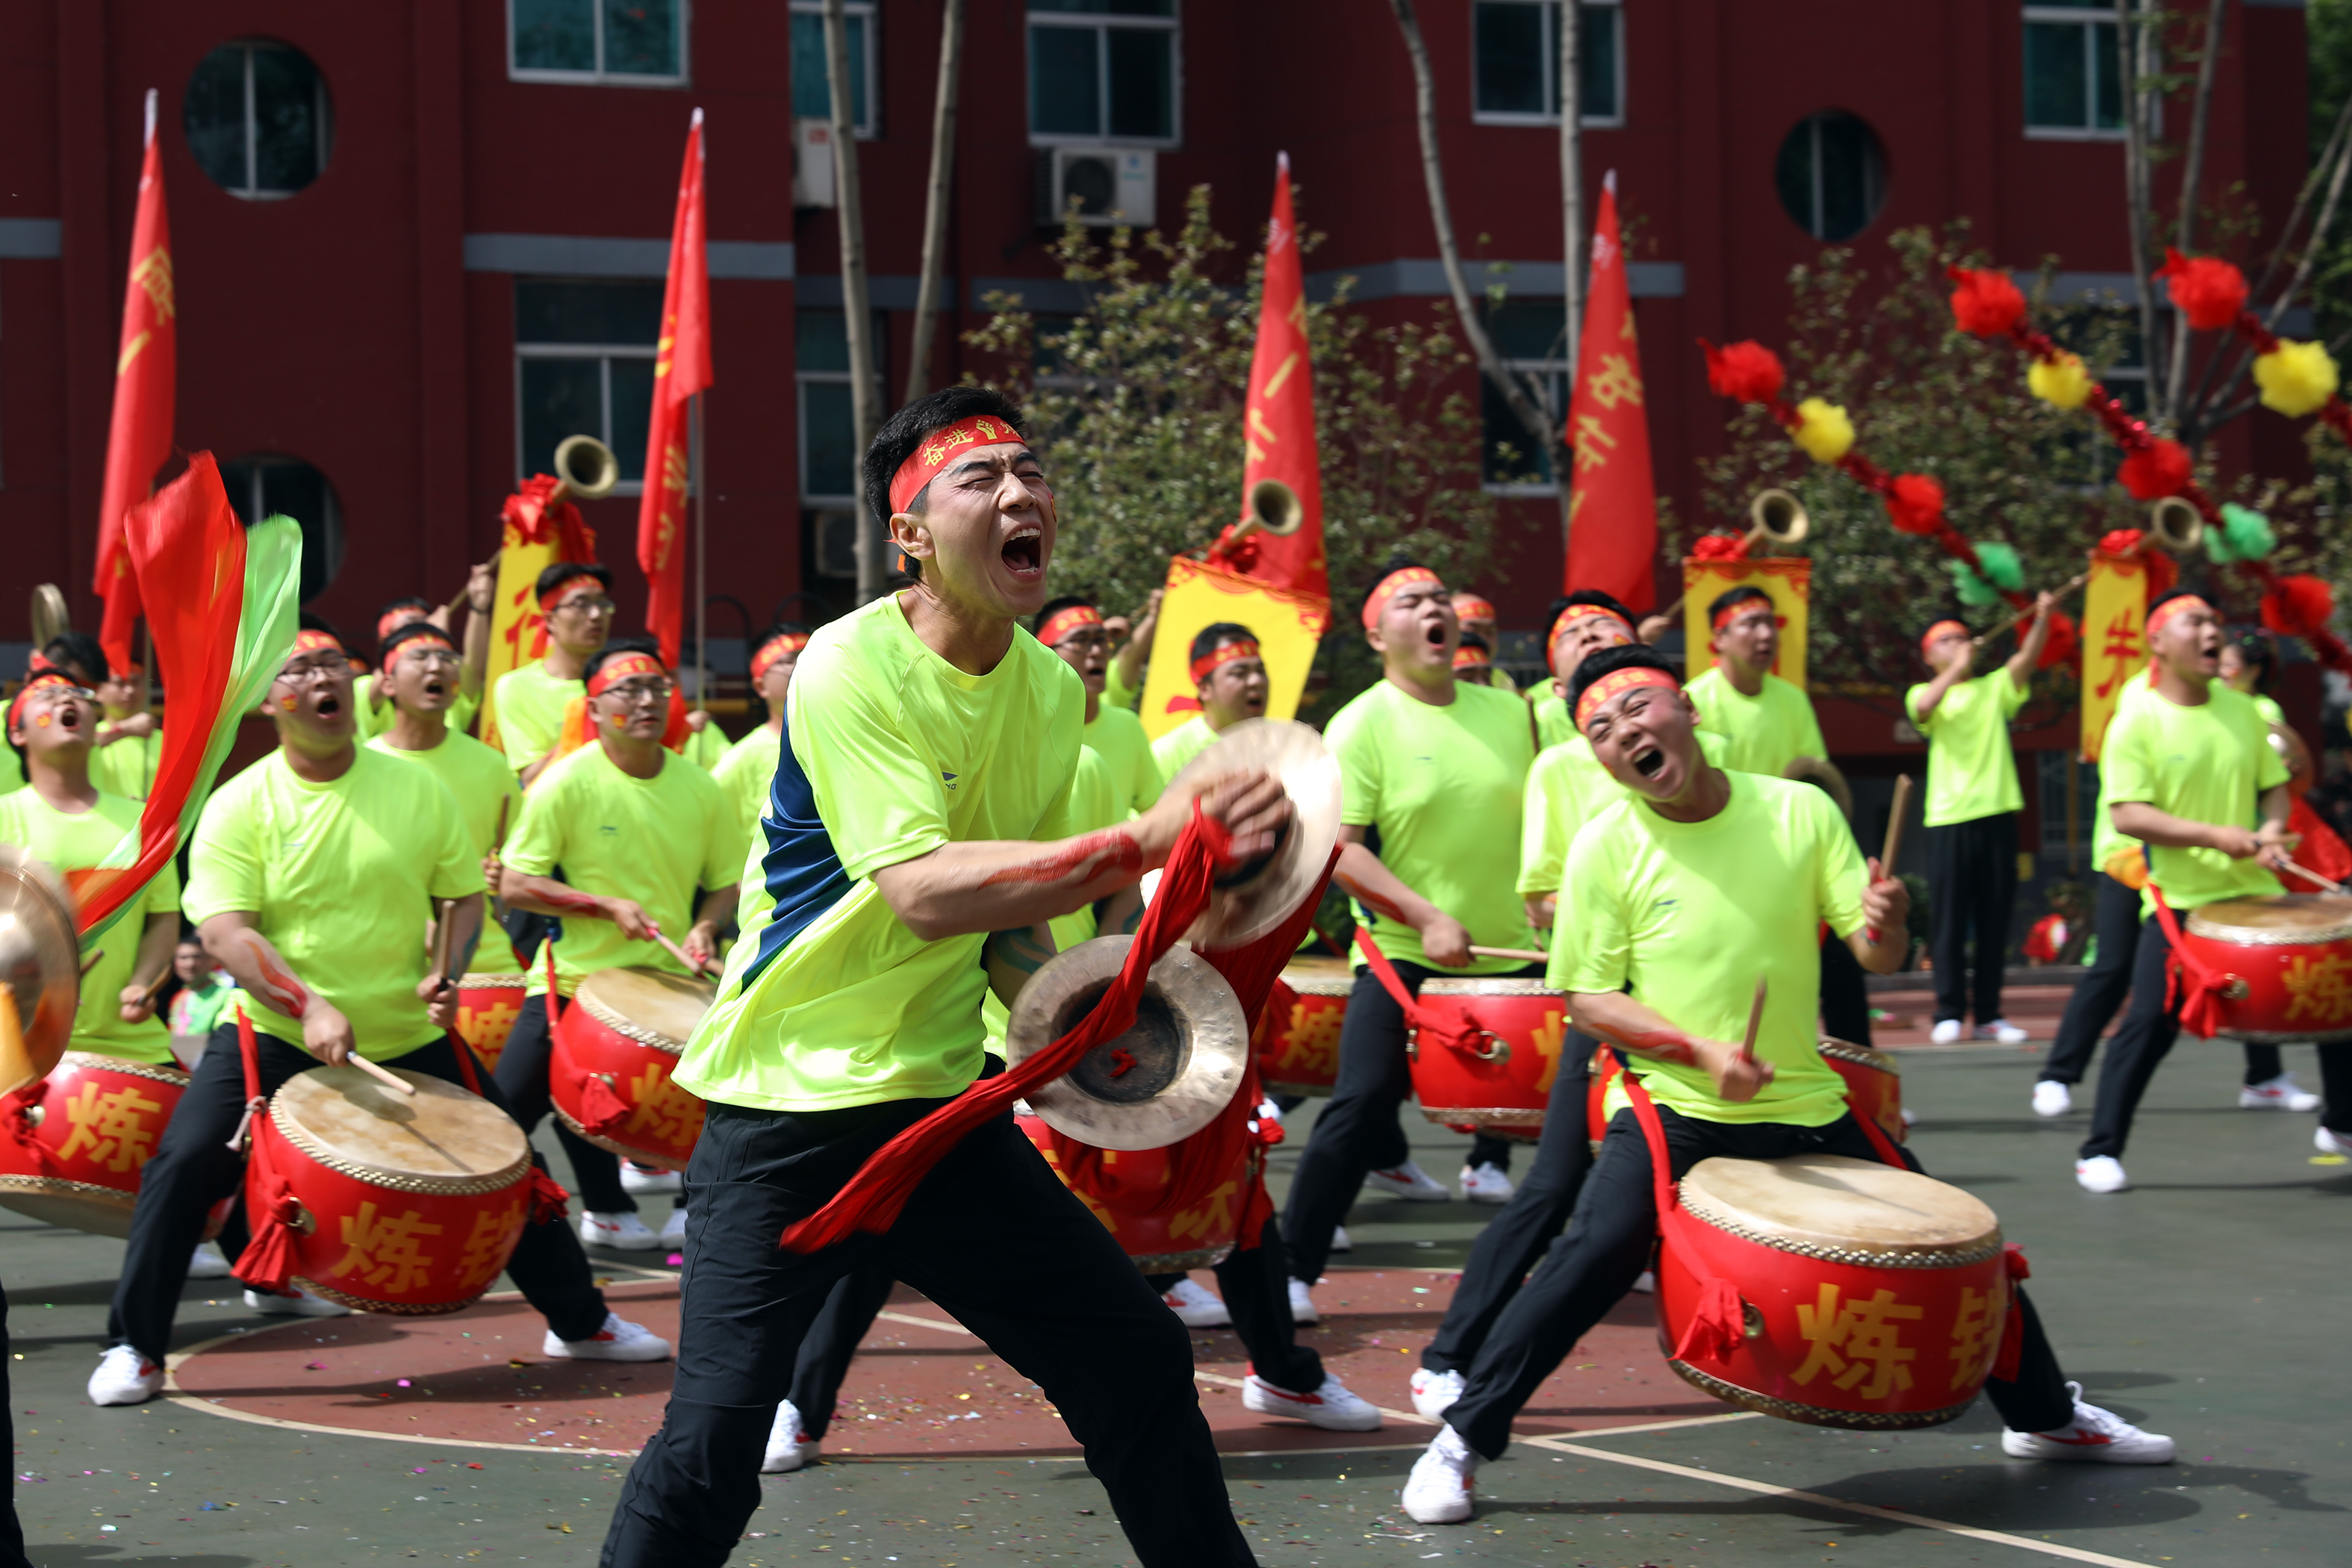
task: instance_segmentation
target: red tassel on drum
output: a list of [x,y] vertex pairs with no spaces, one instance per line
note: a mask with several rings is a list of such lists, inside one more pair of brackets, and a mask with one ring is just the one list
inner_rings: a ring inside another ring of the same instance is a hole
[[545,1170],[534,1164],[529,1194],[531,1225],[542,1225],[563,1218],[566,1215],[571,1194]]
[[1721,1278],[1710,1278],[1702,1284],[1691,1320],[1674,1352],[1675,1359],[1687,1363],[1696,1359],[1726,1360],[1739,1348],[1745,1338],[1745,1305],[1735,1286]]
[[2019,1283],[2031,1276],[2031,1270],[2021,1247],[2014,1243],[2005,1246],[2004,1258],[2010,1289],[2010,1299],[1999,1347],[1990,1373],[1993,1378],[2007,1382],[2015,1381],[2021,1363],[2023,1322],[2017,1289]]
[[[236,1261],[232,1273],[252,1289],[278,1295],[290,1294],[294,1261],[293,1226],[303,1211],[290,1186],[271,1169],[248,1176],[248,1193],[253,1185],[266,1182],[270,1189],[259,1224],[254,1229],[250,1242]],[[252,1157],[257,1164],[267,1165],[268,1135],[257,1139]]]
[[629,1117],[630,1108],[615,1092],[604,1077],[593,1073],[583,1075],[581,1083],[581,1105],[584,1129],[593,1135],[607,1135]]
[[31,1111],[42,1102],[47,1082],[44,1079],[0,1099],[0,1124],[43,1175],[54,1175],[59,1168],[53,1151],[40,1140]]

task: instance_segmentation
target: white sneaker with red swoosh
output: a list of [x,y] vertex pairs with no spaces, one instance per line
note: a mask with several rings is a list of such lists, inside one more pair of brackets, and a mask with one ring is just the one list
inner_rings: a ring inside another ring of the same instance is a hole
[[2066,1384],[2074,1400],[2073,1420],[2067,1427],[2043,1432],[2026,1433],[2003,1431],[2002,1452],[2013,1458],[2118,1464],[2163,1464],[2172,1462],[2176,1449],[2172,1437],[2143,1431],[2116,1415],[2084,1401],[2080,1384]]
[[1381,1411],[1350,1392],[1335,1376],[1327,1375],[1318,1388],[1310,1394],[1292,1393],[1265,1382],[1253,1372],[1244,1379],[1243,1400],[1245,1409],[1260,1414],[1296,1417],[1320,1428],[1341,1431],[1367,1431],[1379,1429],[1382,1423]]

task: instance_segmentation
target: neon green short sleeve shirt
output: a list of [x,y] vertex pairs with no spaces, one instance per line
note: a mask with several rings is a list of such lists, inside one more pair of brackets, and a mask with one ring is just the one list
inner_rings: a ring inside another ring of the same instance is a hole
[[769,792],[773,781],[782,742],[781,732],[763,723],[735,743],[721,760],[712,774],[731,804],[739,828],[748,843],[766,805]]
[[1581,740],[1575,729],[1564,699],[1552,690],[1548,680],[1539,688],[1531,688],[1529,700],[1535,714],[1538,739],[1544,750]]
[[[1524,899],[1562,892],[1562,872],[1568,847],[1582,826],[1630,794],[1611,776],[1580,735],[1572,735],[1567,742],[1544,749],[1530,770],[1524,795],[1520,866],[1517,889]],[[1720,768],[1729,744],[1720,736],[1700,730],[1696,736],[1703,757]]]
[[[2206,703],[2181,708],[2153,689],[2139,702],[2117,710],[2102,749],[2103,794],[2109,803],[2143,802],[2187,821],[2252,828],[2258,821],[2260,795],[2287,781],[2287,768],[2268,742],[2267,727],[2252,700],[2217,680],[2210,684]],[[2177,912],[2224,899],[2275,894],[2283,890],[2277,879],[2251,858],[2235,860],[2217,849],[2147,847],[2151,877]],[[2155,912],[2153,893],[2143,893],[2144,911]]]
[[88,766],[90,782],[100,792],[141,802],[151,793],[160,762],[163,736],[160,730],[152,735],[125,739],[90,752]]
[[[2114,826],[2109,807],[2112,798],[2109,786],[2114,771],[2102,761],[2092,826],[2092,864],[2097,870],[2105,871],[2117,854],[2142,852],[2141,841],[2125,836]],[[2134,705],[2155,699],[2152,689],[2144,675],[2126,679],[2118,691],[2116,707],[2110,718],[2108,733],[2112,734],[2115,723]]]
[[[120,1019],[121,992],[131,984],[146,921],[157,915],[174,915],[180,907],[180,880],[176,864],[168,858],[103,943],[104,952],[81,983],[79,1002],[69,1043],[70,1048],[152,1063],[173,1062],[166,1023],[160,1016],[132,1025]],[[75,815],[58,811],[28,786],[0,799],[0,842],[18,846],[59,872],[99,867],[125,837],[136,832],[141,803],[101,791],[91,810]]]
[[[359,736],[363,742],[391,731],[398,715],[388,693],[380,707],[373,699],[381,676],[373,671],[362,676],[353,683]],[[445,715],[447,728],[454,732],[469,731],[481,705],[478,694],[469,695],[460,690]]]
[[1105,690],[1101,699],[1102,704],[1133,712],[1139,708],[1141,695],[1141,683],[1130,688],[1121,680],[1118,658],[1114,655],[1107,668],[1105,678]]
[[1905,696],[1905,711],[1929,743],[1924,820],[1927,826],[1952,825],[2022,809],[2022,793],[2009,733],[2009,723],[2023,707],[2029,694],[2003,668],[1955,684],[1924,720],[1918,706],[1928,682],[1912,686]]
[[1685,690],[1699,714],[1698,729],[1723,735],[1731,745],[1723,767],[1776,777],[1798,756],[1827,757],[1826,748],[1811,702],[1803,689],[1779,677],[1767,673],[1759,694],[1751,699],[1739,691],[1717,666],[1690,681]]
[[584,681],[557,679],[547,673],[542,661],[520,666],[500,678],[494,688],[493,710],[500,745],[516,772],[528,767],[552,748],[559,738],[564,711],[572,699],[584,694]]
[[[453,728],[447,731],[439,745],[424,752],[400,750],[382,734],[368,743],[371,750],[432,773],[448,789],[457,806],[469,845],[478,858],[489,852],[498,829],[500,804],[507,803],[506,821],[510,833],[517,823],[523,795],[514,773],[499,752]],[[507,973],[513,969],[513,950],[491,918],[488,899],[484,898],[483,925],[467,973]]]
[[1157,801],[1165,782],[1139,717],[1126,709],[1111,706],[1106,701],[1098,703],[1097,719],[1083,727],[1082,745],[1101,757],[1108,770],[1111,787],[1121,806],[1121,816],[1141,813]]
[[1215,742],[1218,733],[1210,728],[1204,716],[1196,716],[1151,742],[1151,753],[1157,772],[1163,781],[1171,781],[1189,763]]

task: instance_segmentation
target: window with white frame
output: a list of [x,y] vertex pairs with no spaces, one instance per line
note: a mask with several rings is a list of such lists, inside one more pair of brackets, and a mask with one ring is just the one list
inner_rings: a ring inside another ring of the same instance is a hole
[[234,511],[247,528],[269,516],[290,516],[299,525],[303,544],[298,601],[308,605],[333,583],[345,555],[345,539],[339,499],[331,483],[321,471],[300,458],[264,452],[226,459],[218,464],[222,483]]
[[[792,104],[795,118],[830,119],[832,108],[823,16],[824,0],[791,0]],[[844,5],[854,125],[860,139],[876,135],[875,106],[879,99],[875,43],[878,40],[875,0],[845,0]]]
[[1111,143],[1172,146],[1179,137],[1180,44],[1177,0],[1028,0],[1030,130],[1034,143]]
[[[1560,0],[1476,0],[1472,8],[1475,120],[1485,124],[1557,124],[1559,110],[1559,31],[1562,13]],[[1625,121],[1622,0],[1581,0],[1579,5],[1578,66],[1580,124],[1614,127]]]
[[687,79],[688,0],[508,0],[510,73],[516,79],[626,84],[674,85]]
[[[1556,428],[1565,422],[1572,367],[1566,338],[1564,308],[1558,303],[1513,300],[1487,309],[1484,323],[1505,366],[1535,398],[1548,426]],[[1487,489],[1507,495],[1554,495],[1558,489],[1549,447],[1537,443],[1491,382],[1482,377],[1482,469]]]
[[231,195],[256,200],[282,199],[305,188],[322,173],[332,145],[332,115],[326,82],[311,60],[299,50],[269,40],[248,40],[224,45],[208,52],[190,78],[184,101],[184,128],[192,155],[208,176]]
[[2123,73],[2118,30],[2111,0],[2028,0],[2023,8],[2023,100],[2027,135],[2039,139],[2105,139],[2123,136]]
[[652,405],[656,351],[665,290],[663,282],[521,279],[516,284],[517,480],[552,470],[554,447],[571,435],[592,435],[612,449],[620,467],[620,493],[642,494],[646,438]]

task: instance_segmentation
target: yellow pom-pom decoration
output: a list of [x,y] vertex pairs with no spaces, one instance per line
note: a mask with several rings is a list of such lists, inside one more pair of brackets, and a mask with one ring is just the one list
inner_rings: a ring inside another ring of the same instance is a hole
[[1848,453],[1855,440],[1855,430],[1844,408],[1816,397],[1804,399],[1797,407],[1802,423],[1791,435],[1796,443],[1816,461],[1833,465]]
[[2337,366],[2324,346],[2316,342],[2283,341],[2275,351],[2258,356],[2253,366],[2254,377],[2261,389],[2261,404],[2288,417],[2299,417],[2317,411],[2336,394],[2339,384]]
[[2055,360],[2035,360],[2029,368],[2027,378],[2031,394],[2062,410],[2074,410],[2083,406],[2094,384],[2078,354],[2063,353]]

